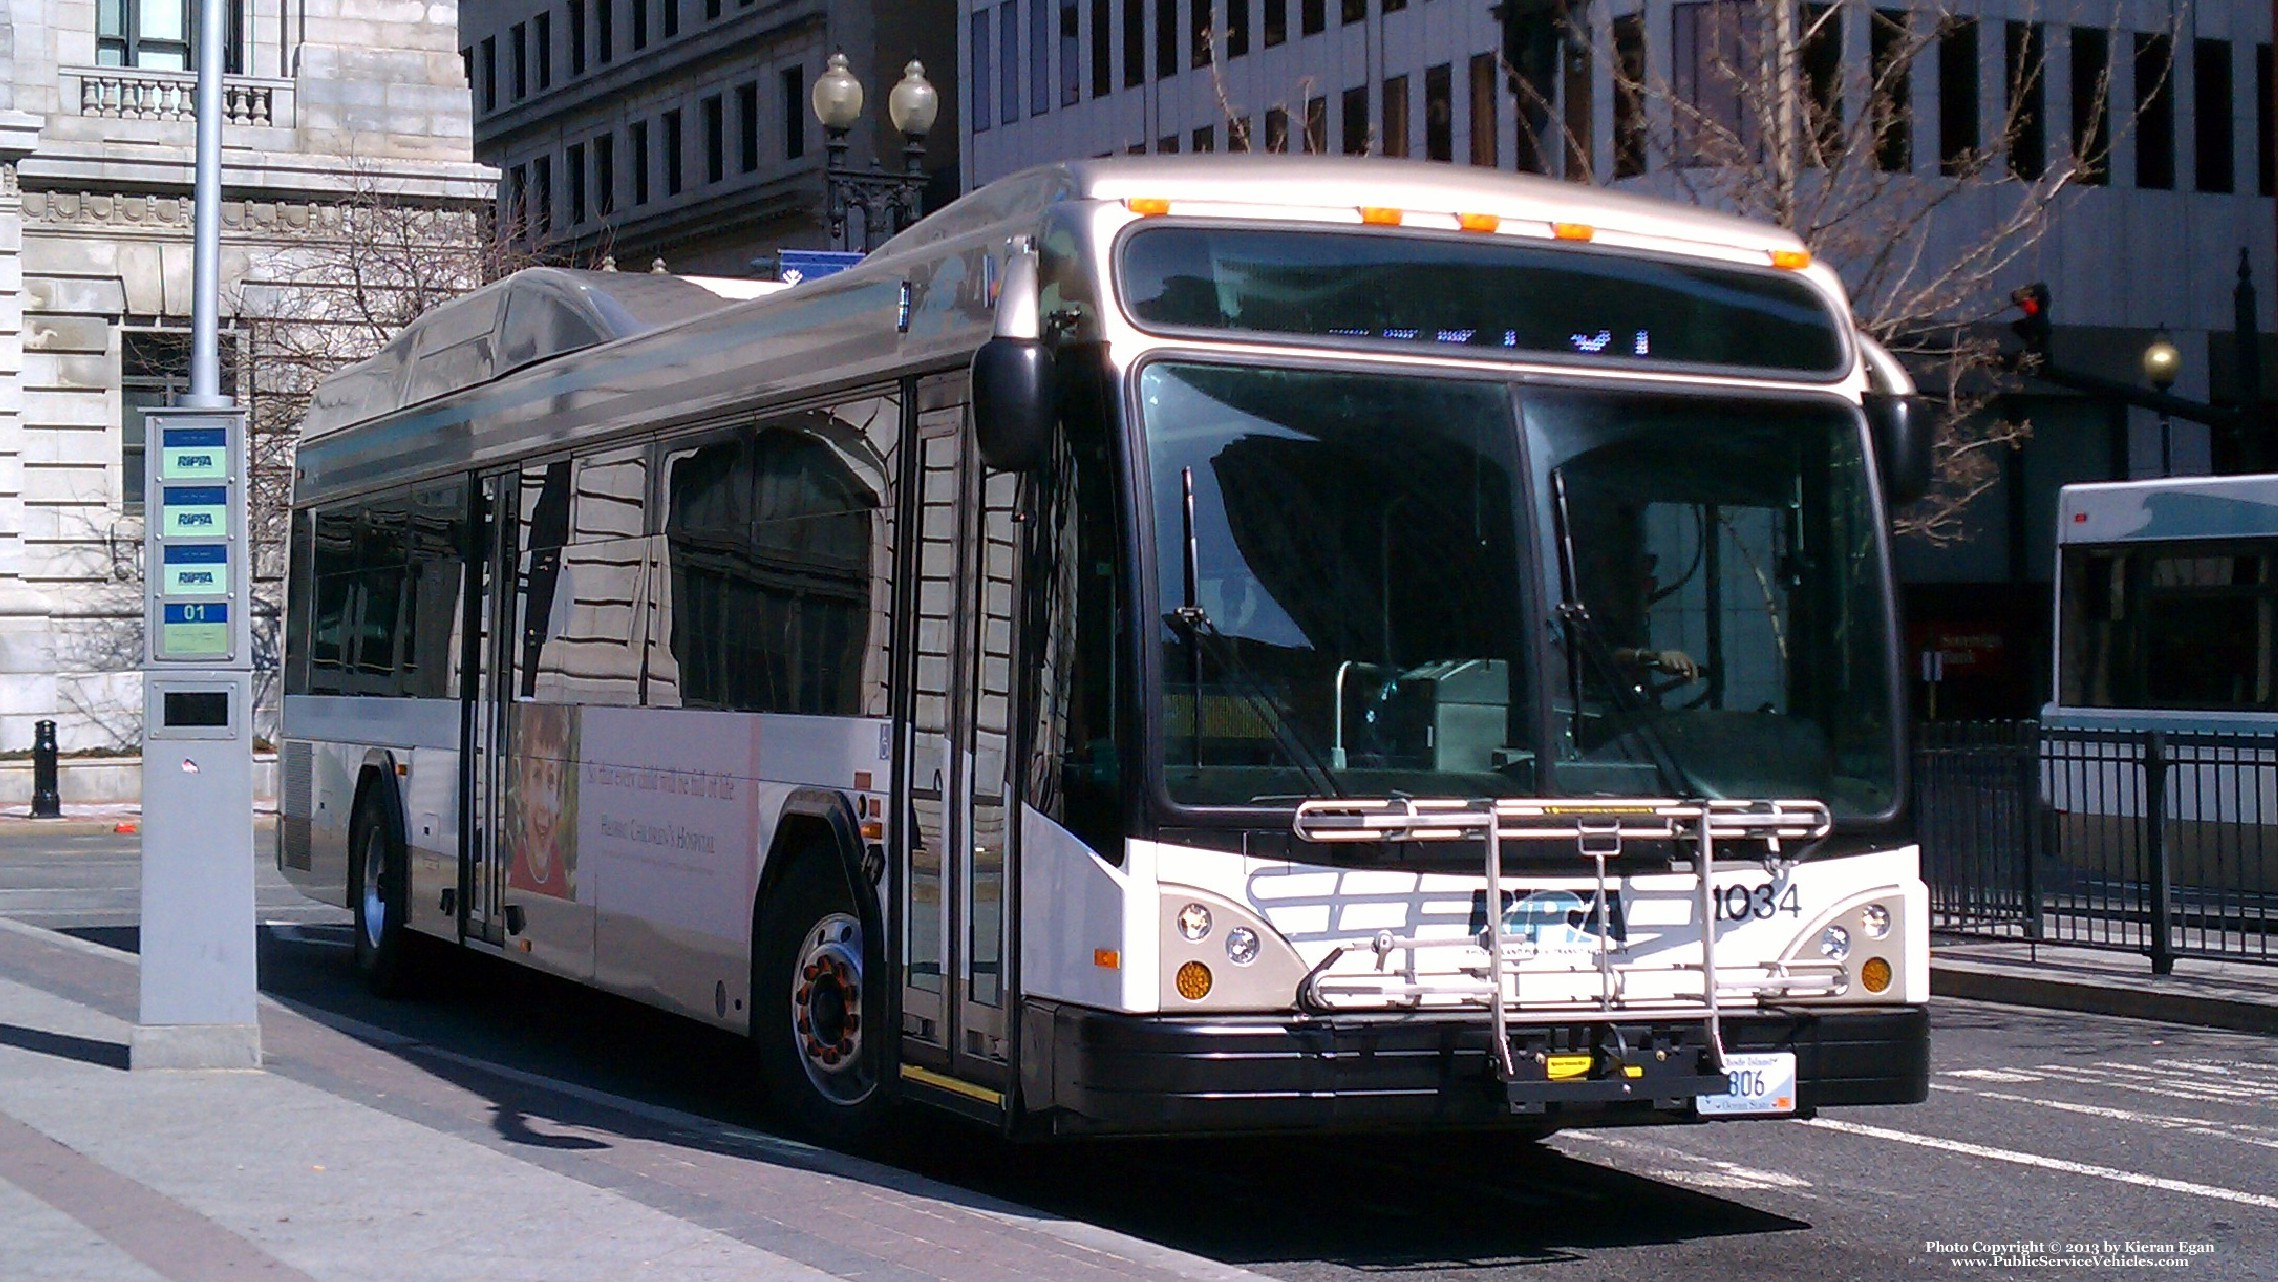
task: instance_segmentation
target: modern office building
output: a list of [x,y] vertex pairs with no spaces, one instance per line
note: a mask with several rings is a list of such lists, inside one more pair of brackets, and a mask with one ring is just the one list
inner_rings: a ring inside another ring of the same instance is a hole
[[[1992,295],[2038,280],[2053,291],[2057,357],[2068,366],[2141,385],[2140,353],[2163,326],[2185,356],[2175,394],[2223,402],[2238,394],[2233,292],[2241,249],[2247,250],[2260,334],[2271,330],[2274,256],[2271,5],[2227,0],[2176,7],[2115,6],[2100,0],[1982,0],[1966,4],[1800,5],[1794,59],[1799,94],[1823,98],[1837,120],[1871,110],[1858,69],[1871,69],[1897,113],[1876,144],[1875,165],[1934,190],[2021,119],[1996,166],[1939,214],[1926,263],[1976,242],[2014,206],[2013,193],[2092,131],[2111,142],[2098,170],[2056,195],[2047,232],[1997,271]],[[1666,194],[1716,189],[1715,179],[1649,138],[1683,138],[1678,119],[1731,123],[1737,110],[1718,70],[1742,61],[1734,33],[1754,24],[1757,0],[1619,0],[1582,7],[1580,48],[1551,52],[1539,77],[1550,146],[1524,129],[1509,67],[1527,65],[1494,0],[959,0],[962,148],[968,188],[1041,161],[1129,153],[1279,150],[1394,156],[1550,173]],[[2044,698],[2056,487],[2070,481],[2211,470],[2227,445],[2203,428],[2037,383],[2011,404],[2034,425],[2030,443],[2003,454],[1991,486],[1970,505],[1961,542],[1902,544],[1912,651],[1942,653],[1943,713],[2025,715]]]
[[[101,0],[72,3],[0,3],[0,753],[29,749],[36,720],[56,719],[64,750],[132,746],[140,733],[142,411],[185,389],[188,364],[194,143],[193,0]],[[476,211],[492,199],[494,176],[475,162],[449,0],[379,6],[354,0],[231,0],[224,84],[222,251],[224,354],[238,356],[245,310],[292,288],[314,257],[338,247],[344,205],[382,200]],[[241,399],[253,392],[239,358],[226,377]]]
[[784,247],[824,248],[824,136],[809,99],[831,53],[844,52],[866,92],[867,124],[849,131],[850,160],[901,170],[902,140],[885,138],[887,93],[915,58],[943,91],[941,113],[927,140],[925,163],[941,199],[955,197],[960,135],[954,97],[954,11],[950,0],[465,0],[460,13],[460,46],[472,94],[477,155],[501,170],[501,217],[529,244],[555,260],[591,266],[610,256],[624,269],[646,269],[660,257],[676,273],[750,275],[754,258]]

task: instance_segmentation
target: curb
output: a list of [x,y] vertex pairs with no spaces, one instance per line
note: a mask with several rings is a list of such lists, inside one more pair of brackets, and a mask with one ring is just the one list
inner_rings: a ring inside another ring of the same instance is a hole
[[2278,1034],[2278,1005],[2242,999],[2078,982],[1932,961],[1931,986],[1933,995],[2006,1004],[2185,1024],[2245,1033]]

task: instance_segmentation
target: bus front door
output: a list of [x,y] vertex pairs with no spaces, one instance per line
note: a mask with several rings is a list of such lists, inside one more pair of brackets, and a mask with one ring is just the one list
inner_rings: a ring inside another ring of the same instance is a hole
[[510,472],[480,478],[474,492],[476,542],[473,550],[462,669],[463,710],[465,743],[459,893],[463,938],[504,945],[501,899],[503,860],[500,838],[506,768],[506,718],[510,700],[518,503],[516,474]]
[[974,451],[958,378],[922,382],[917,427],[918,465],[913,572],[905,576],[904,608],[915,616],[902,744],[904,816],[898,848],[903,958],[904,1075],[922,1081],[941,1071],[991,1097],[1008,1088],[1007,971],[1012,776],[1009,770],[1019,527],[1015,524],[1016,476],[984,474]]

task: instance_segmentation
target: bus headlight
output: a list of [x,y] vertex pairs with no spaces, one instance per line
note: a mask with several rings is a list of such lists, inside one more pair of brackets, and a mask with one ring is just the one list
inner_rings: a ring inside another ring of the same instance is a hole
[[1851,950],[1850,932],[1841,925],[1830,925],[1822,932],[1819,942],[1819,950],[1823,956],[1832,961],[1840,962],[1847,958]]
[[1178,912],[1177,923],[1181,936],[1190,941],[1200,941],[1209,935],[1213,919],[1208,908],[1200,903],[1188,903]]
[[1247,927],[1235,927],[1229,931],[1225,941],[1225,948],[1228,959],[1236,965],[1247,966],[1257,959],[1260,945],[1259,937],[1255,931]]
[[1881,939],[1887,937],[1891,931],[1892,919],[1889,910],[1884,906],[1878,904],[1866,906],[1861,915],[1861,925],[1870,939]]

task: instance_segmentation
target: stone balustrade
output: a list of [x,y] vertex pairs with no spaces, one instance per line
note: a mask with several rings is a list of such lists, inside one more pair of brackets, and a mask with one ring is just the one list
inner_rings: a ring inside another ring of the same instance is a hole
[[[80,116],[108,119],[183,122],[195,121],[196,74],[189,72],[117,67],[64,67],[66,103],[76,96]],[[224,118],[226,124],[244,126],[292,126],[292,81],[225,75],[222,93]]]

